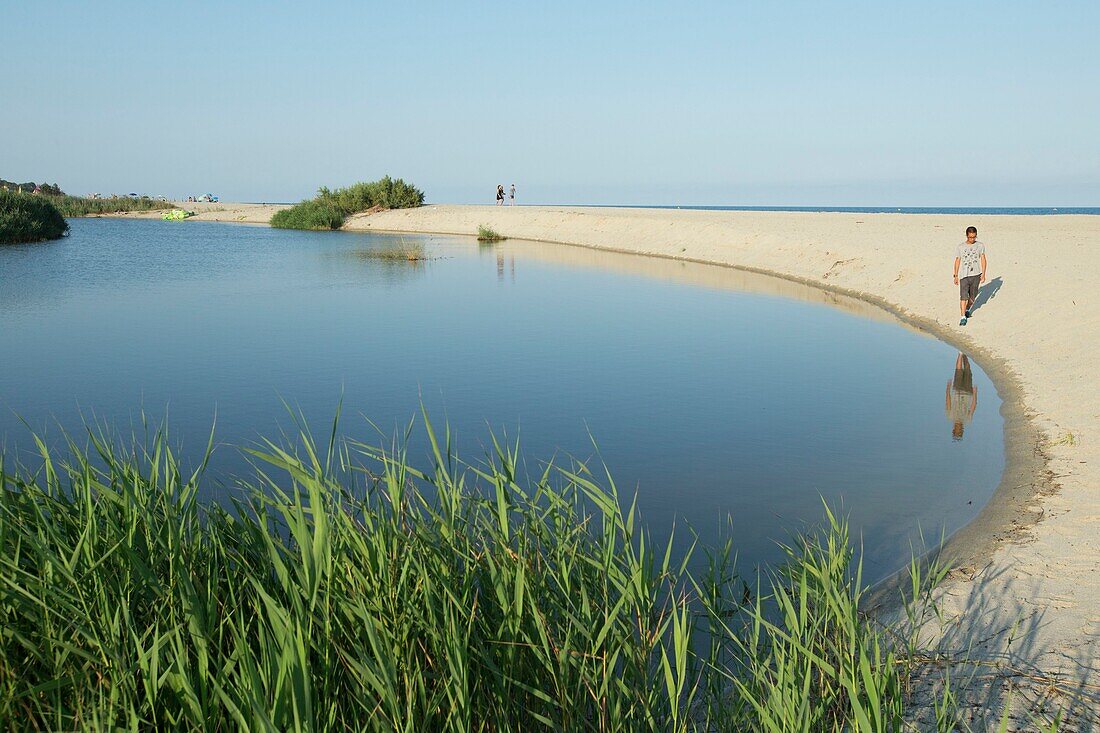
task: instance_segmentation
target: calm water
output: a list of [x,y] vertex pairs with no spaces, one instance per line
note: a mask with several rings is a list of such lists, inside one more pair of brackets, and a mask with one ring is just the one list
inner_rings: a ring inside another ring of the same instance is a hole
[[[686,522],[712,543],[730,518],[743,562],[766,562],[778,557],[774,541],[822,517],[821,497],[848,513],[863,538],[871,574],[883,575],[903,562],[918,525],[932,538],[965,524],[989,497],[1004,467],[1000,401],[984,372],[972,367],[976,406],[959,441],[944,409],[959,358],[955,349],[906,328],[872,307],[786,282],[714,267],[522,242],[481,248],[469,238],[417,237],[437,259],[416,265],[363,258],[362,253],[394,241],[383,235],[292,232],[238,225],[74,219],[71,237],[49,244],[0,247],[0,438],[9,453],[26,457],[31,443],[22,419],[57,441],[60,426],[78,431],[83,420],[98,419],[126,431],[144,413],[168,421],[173,437],[191,457],[201,452],[216,414],[219,441],[206,498],[220,501],[248,467],[234,447],[291,427],[282,399],[300,408],[319,435],[324,435],[342,398],[344,434],[372,442],[380,440],[368,419],[388,434],[427,407],[437,424],[449,420],[464,458],[482,457],[491,430],[519,435],[532,474],[552,455],[593,458],[590,433],[623,493],[639,493],[639,506],[658,540]],[[421,440],[409,452],[418,464],[427,451]]]

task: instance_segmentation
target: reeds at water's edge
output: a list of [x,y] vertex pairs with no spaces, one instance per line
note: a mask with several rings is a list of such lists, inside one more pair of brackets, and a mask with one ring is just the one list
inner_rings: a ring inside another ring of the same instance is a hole
[[477,237],[478,241],[483,242],[493,242],[502,241],[506,239],[505,237],[486,225],[479,225]]
[[[609,474],[598,481],[584,466],[547,467],[535,477],[522,476],[519,445],[497,441],[483,464],[465,464],[453,453],[450,430],[434,431],[426,413],[422,418],[434,459],[424,472],[409,464],[403,439],[379,448],[332,436],[320,447],[303,431],[295,447],[270,443],[248,450],[258,470],[230,509],[198,502],[204,468],[185,475],[162,432],[144,444],[120,445],[101,432],[89,432],[87,448],[70,441],[66,460],[57,459],[39,439],[42,468],[35,473],[0,462],[0,720],[40,729],[143,728],[306,730],[641,730],[888,731],[904,729],[910,675],[918,657],[915,630],[899,637],[867,620],[857,608],[864,589],[845,521],[825,510],[825,529],[791,544],[786,565],[759,578],[737,575],[730,542],[709,552],[709,571],[693,577],[688,559],[652,545],[633,504],[625,508]],[[941,569],[926,572],[914,561],[906,601],[912,618],[923,618]],[[947,703],[939,729],[953,730]]]
[[81,217],[124,212],[167,210],[177,208],[173,203],[144,196],[138,197],[116,196],[104,198],[90,198],[66,195],[50,197],[64,217]]

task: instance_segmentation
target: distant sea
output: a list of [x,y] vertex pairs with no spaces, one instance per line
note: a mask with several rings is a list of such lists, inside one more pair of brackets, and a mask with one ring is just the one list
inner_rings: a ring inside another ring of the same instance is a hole
[[793,206],[640,206],[635,208],[706,210],[723,211],[757,211],[802,212],[867,213],[940,214],[981,215],[1100,215],[1100,207],[879,207],[875,206],[861,207]]

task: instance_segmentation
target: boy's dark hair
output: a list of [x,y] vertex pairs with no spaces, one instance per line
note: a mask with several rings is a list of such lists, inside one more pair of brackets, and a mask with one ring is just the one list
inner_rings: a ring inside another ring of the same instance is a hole
[[966,228],[965,232],[968,236],[971,233],[977,234],[977,228],[973,226],[970,226]]

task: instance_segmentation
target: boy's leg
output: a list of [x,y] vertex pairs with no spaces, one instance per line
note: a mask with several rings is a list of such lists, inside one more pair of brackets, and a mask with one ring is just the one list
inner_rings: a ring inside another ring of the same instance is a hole
[[968,278],[964,277],[959,279],[960,295],[960,321],[959,325],[966,325],[968,316],[967,313],[970,295],[968,285]]
[[970,276],[968,279],[968,286],[966,290],[965,296],[967,303],[964,313],[965,317],[969,317],[975,302],[979,287],[979,276]]

